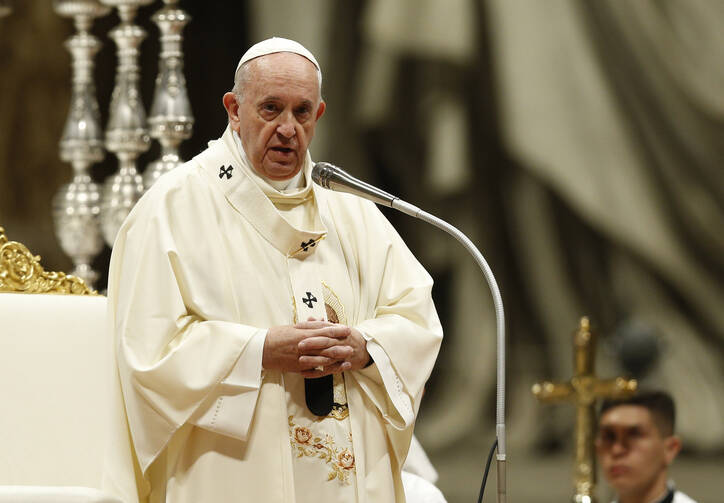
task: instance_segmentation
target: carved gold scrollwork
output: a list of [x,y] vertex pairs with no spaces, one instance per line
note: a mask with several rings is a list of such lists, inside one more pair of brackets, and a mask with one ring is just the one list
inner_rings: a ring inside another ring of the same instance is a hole
[[40,256],[33,255],[26,246],[18,242],[8,240],[2,227],[0,227],[0,292],[43,293],[50,293],[84,295],[97,295],[96,291],[89,288],[83,280],[77,277],[60,272],[46,272],[40,263]]

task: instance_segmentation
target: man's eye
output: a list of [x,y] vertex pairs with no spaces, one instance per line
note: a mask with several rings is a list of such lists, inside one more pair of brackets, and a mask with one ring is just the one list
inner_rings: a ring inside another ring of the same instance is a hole
[[639,428],[633,428],[629,430],[628,435],[629,437],[633,438],[637,438],[643,436],[643,431]]
[[615,443],[616,437],[614,433],[610,431],[604,431],[599,434],[600,441],[605,444],[608,445]]
[[262,107],[261,107],[264,112],[275,112],[277,111],[277,107],[275,104],[271,103],[266,103],[268,104],[263,104]]
[[308,107],[301,107],[296,110],[296,115],[301,116],[299,117],[304,117],[308,116],[311,112],[311,109]]

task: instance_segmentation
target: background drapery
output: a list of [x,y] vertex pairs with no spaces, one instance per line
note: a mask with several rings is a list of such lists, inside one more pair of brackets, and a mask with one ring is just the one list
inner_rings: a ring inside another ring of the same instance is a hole
[[[329,105],[311,149],[314,159],[331,161],[457,225],[477,243],[489,261],[502,289],[508,321],[509,448],[515,452],[538,452],[568,444],[573,415],[569,409],[535,404],[529,385],[544,378],[567,379],[572,373],[571,335],[581,314],[589,314],[600,334],[597,368],[603,377],[632,372],[647,386],[671,390],[679,405],[679,427],[688,450],[720,453],[724,448],[724,216],[724,4],[715,0],[668,0],[641,2],[550,0],[374,0],[252,1],[244,2],[180,2],[193,18],[184,33],[187,83],[196,120],[193,137],[181,146],[186,159],[203,149],[226,125],[220,96],[231,87],[236,61],[252,42],[275,34],[297,39],[315,53],[325,73],[323,94]],[[53,236],[49,202],[60,185],[70,179],[70,167],[58,161],[57,146],[69,100],[70,58],[60,43],[71,34],[71,23],[56,16],[47,2],[15,2],[15,13],[0,22],[0,226],[41,254],[49,269],[71,269]],[[494,326],[492,305],[484,280],[459,244],[405,215],[387,214],[436,279],[436,298],[447,336],[428,389],[417,433],[431,452],[456,449],[477,437],[492,439],[494,416]],[[106,32],[118,22],[114,13],[96,23],[94,31],[104,43],[95,72],[104,125],[113,81],[115,49]],[[157,29],[148,18],[161,4],[141,8],[139,18],[149,33],[141,56],[144,102],[150,105],[158,57]],[[114,169],[116,160],[110,155],[92,172],[99,181]],[[156,146],[138,162],[143,167],[158,154]],[[105,268],[107,253],[96,260]]]

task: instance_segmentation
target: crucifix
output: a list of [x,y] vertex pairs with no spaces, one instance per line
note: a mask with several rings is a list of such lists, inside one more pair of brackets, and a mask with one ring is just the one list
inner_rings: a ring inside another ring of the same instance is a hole
[[594,372],[595,350],[595,335],[591,330],[589,317],[582,317],[578,329],[574,334],[574,358],[575,374],[569,382],[555,383],[547,381],[533,385],[532,391],[538,400],[548,403],[559,402],[570,402],[576,405],[576,421],[574,434],[575,450],[574,475],[573,479],[575,492],[572,501],[576,503],[595,503],[595,459],[594,454],[595,408],[597,398],[623,398],[634,394],[637,387],[636,379],[627,379],[620,377],[612,379],[598,379]]

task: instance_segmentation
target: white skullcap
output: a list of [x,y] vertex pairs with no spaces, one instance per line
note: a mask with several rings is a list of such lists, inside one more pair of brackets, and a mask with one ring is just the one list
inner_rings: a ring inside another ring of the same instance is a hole
[[238,63],[236,71],[245,63],[258,57],[275,53],[284,52],[290,52],[300,55],[304,57],[314,64],[317,70],[321,72],[320,66],[312,53],[299,43],[289,39],[278,37],[274,37],[262,41],[255,44],[247,50]]

